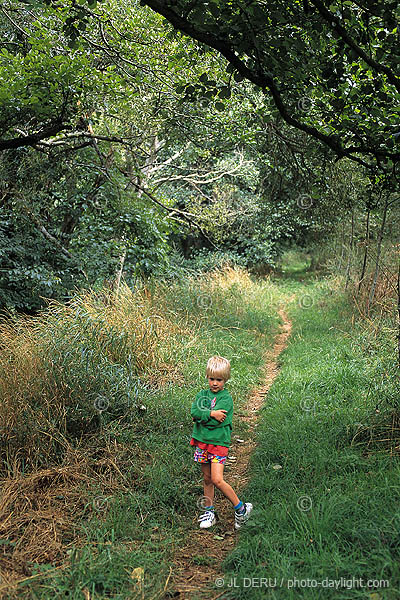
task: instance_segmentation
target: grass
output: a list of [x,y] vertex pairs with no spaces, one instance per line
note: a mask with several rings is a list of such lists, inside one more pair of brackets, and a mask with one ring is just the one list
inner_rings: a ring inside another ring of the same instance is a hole
[[[246,495],[255,505],[253,520],[241,534],[239,545],[225,562],[225,581],[235,580],[238,586],[234,591],[227,589],[225,598],[260,598],[259,578],[263,577],[275,584],[263,590],[263,596],[276,599],[307,598],[356,598],[393,599],[398,597],[400,545],[400,488],[399,484],[400,468],[397,458],[386,452],[370,452],[365,444],[353,444],[355,434],[362,425],[373,433],[376,402],[380,400],[371,393],[371,382],[379,382],[377,367],[389,369],[394,359],[394,346],[384,352],[377,362],[377,355],[365,356],[363,351],[365,328],[354,322],[349,303],[343,294],[320,282],[304,285],[288,282],[288,286],[297,293],[289,309],[294,325],[289,345],[281,357],[282,370],[270,391],[266,404],[261,413],[258,431],[258,447],[252,458],[251,479]],[[367,585],[368,580],[388,580],[390,588],[359,586],[360,579]],[[386,383],[385,388],[389,398],[394,389],[394,382]],[[337,589],[327,586],[340,579]],[[307,305],[300,300],[308,295]]]
[[[207,358],[216,352],[231,359],[233,376],[228,385],[238,409],[260,377],[264,353],[277,326],[276,306],[281,296],[272,284],[253,281],[244,271],[229,269],[171,285],[161,283],[133,292],[125,289],[120,297],[92,294],[77,297],[66,306],[53,304],[37,318],[4,321],[2,328],[1,398],[0,413],[10,416],[1,447],[6,458],[0,509],[4,539],[0,591],[6,598],[91,598],[161,597],[170,577],[170,564],[175,550],[186,535],[203,488],[188,443],[192,427],[190,408],[195,393],[206,384],[204,371]],[[223,306],[229,306],[229,314],[224,313]]]
[[282,273],[290,275],[295,276],[299,273],[303,274],[307,273],[308,268],[311,266],[311,258],[309,254],[305,251],[300,251],[297,249],[294,250],[292,249],[284,252],[278,262],[278,268]]
[[[233,377],[228,384],[235,403],[234,432],[242,437],[243,431],[236,414],[246,411],[245,396],[260,380],[264,352],[271,346],[278,321],[276,307],[285,303],[294,324],[289,345],[280,358],[282,369],[261,412],[246,498],[254,502],[254,517],[240,533],[239,545],[224,563],[226,585],[209,593],[231,599],[268,597],[276,599],[359,598],[391,600],[398,597],[400,545],[399,476],[395,439],[391,445],[381,436],[398,403],[390,326],[380,333],[354,320],[349,301],[331,281],[302,277],[302,264],[295,264],[293,279],[289,260],[287,276],[259,282],[240,269],[226,269],[172,283],[153,282],[133,292],[125,288],[118,298],[105,293],[78,296],[67,306],[53,304],[35,319],[4,320],[0,333],[0,377],[3,473],[0,518],[2,525],[0,597],[42,600],[54,598],[87,599],[165,598],[171,590],[171,565],[174,553],[189,533],[197,501],[204,491],[188,444],[192,425],[189,411],[194,394],[205,384],[204,369],[208,356],[218,353],[231,359]],[[389,589],[344,587],[352,579],[389,579]],[[303,586],[306,581],[343,581],[337,588]],[[200,548],[192,563],[207,567],[207,557]]]

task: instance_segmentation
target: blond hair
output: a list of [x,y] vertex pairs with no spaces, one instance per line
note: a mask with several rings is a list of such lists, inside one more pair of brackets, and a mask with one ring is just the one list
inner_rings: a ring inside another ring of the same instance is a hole
[[214,356],[209,359],[207,363],[206,374],[207,377],[218,377],[227,381],[230,377],[230,364],[229,360],[220,356]]

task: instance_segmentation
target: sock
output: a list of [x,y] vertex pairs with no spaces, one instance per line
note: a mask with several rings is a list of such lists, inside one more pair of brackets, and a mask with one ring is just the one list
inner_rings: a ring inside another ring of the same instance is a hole
[[239,501],[239,502],[234,508],[236,512],[241,513],[245,512],[245,507],[242,501]]
[[214,511],[214,506],[212,505],[207,507],[206,505],[204,508],[205,511]]

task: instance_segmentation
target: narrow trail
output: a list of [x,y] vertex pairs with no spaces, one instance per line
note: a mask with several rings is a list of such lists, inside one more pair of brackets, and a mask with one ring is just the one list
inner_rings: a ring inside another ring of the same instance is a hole
[[[214,581],[219,577],[223,576],[219,568],[225,558],[235,548],[238,532],[234,530],[234,516],[231,503],[216,489],[216,507],[218,520],[216,525],[209,530],[199,530],[197,521],[198,513],[194,516],[192,525],[193,531],[185,546],[177,551],[171,573],[170,583],[174,593],[174,597],[180,600],[216,600],[224,593],[213,588]],[[249,480],[248,467],[250,456],[256,445],[254,439],[254,428],[258,419],[258,411],[261,407],[270,388],[279,371],[277,359],[285,347],[291,332],[292,324],[283,308],[278,311],[282,321],[280,332],[276,335],[273,348],[266,353],[265,358],[263,385],[252,392],[245,408],[247,415],[238,417],[249,425],[248,438],[245,442],[238,442],[237,437],[233,434],[229,455],[236,457],[235,461],[226,466],[226,479],[240,496],[240,492],[245,488]],[[215,540],[216,534],[220,538]]]

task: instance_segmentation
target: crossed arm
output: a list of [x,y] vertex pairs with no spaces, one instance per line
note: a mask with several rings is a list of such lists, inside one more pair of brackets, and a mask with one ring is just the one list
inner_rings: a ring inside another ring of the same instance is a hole
[[198,398],[193,402],[191,410],[191,414],[194,421],[206,423],[208,427],[213,426],[217,426],[225,420],[228,412],[233,408],[231,399],[227,399],[220,402],[220,408],[211,410],[207,408],[202,408],[201,403],[201,398]]
[[215,411],[215,410],[210,412],[210,417],[211,417],[215,418],[218,422],[222,422],[225,420],[226,416],[227,410],[223,409],[220,409]]

